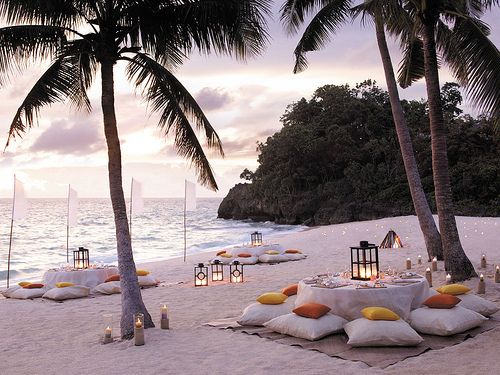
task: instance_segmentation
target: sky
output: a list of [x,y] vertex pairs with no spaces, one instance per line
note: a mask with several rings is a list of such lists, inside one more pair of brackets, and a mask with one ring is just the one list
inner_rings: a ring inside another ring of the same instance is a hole
[[[244,182],[238,178],[244,167],[255,171],[257,164],[256,142],[263,142],[281,128],[280,118],[288,105],[303,98],[309,99],[316,88],[328,84],[348,84],[352,86],[367,79],[374,79],[382,88],[386,86],[372,24],[361,26],[358,20],[342,29],[322,51],[308,53],[309,69],[299,74],[293,75],[293,51],[300,36],[290,37],[284,32],[277,15],[279,5],[274,4],[274,20],[269,20],[271,40],[264,54],[242,63],[226,57],[193,55],[174,74],[196,99],[221,138],[226,158],[207,153],[220,189],[216,193],[197,185],[197,197],[223,197],[236,183]],[[51,198],[67,196],[69,183],[77,191],[79,196],[88,198],[109,197],[106,144],[104,138],[100,100],[100,81],[98,77],[89,93],[93,109],[91,113],[77,112],[65,103],[52,105],[41,110],[37,126],[29,131],[22,139],[16,138],[0,157],[0,198],[12,198],[14,173],[23,183],[29,198]],[[195,173],[187,161],[176,155],[171,139],[163,137],[157,127],[157,117],[151,115],[141,97],[125,79],[122,64],[115,67],[115,100],[119,134],[122,148],[123,186],[126,197],[130,192],[130,182],[132,177],[142,183],[143,196],[148,197],[183,197],[185,179],[196,181]],[[10,123],[27,93],[48,65],[32,66],[0,89],[0,146],[5,144]],[[498,47],[500,40],[500,10],[495,10],[483,19],[492,27],[491,39]],[[399,91],[402,98],[411,99],[425,98],[425,85],[420,80],[408,89]],[[389,40],[395,69],[400,57],[397,44]],[[440,71],[440,83],[453,80],[445,68]],[[469,107],[464,102],[464,110],[469,111]]]

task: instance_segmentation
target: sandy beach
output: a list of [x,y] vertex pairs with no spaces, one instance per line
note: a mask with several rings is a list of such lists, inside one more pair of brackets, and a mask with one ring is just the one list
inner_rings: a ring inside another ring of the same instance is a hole
[[[135,347],[132,341],[119,341],[106,345],[100,343],[103,325],[103,314],[110,313],[114,314],[114,331],[118,332],[120,308],[120,295],[98,296],[59,303],[39,299],[32,301],[0,299],[0,333],[2,340],[0,351],[0,373],[4,375],[15,374],[274,374],[324,374],[334,372],[340,374],[490,374],[499,372],[498,363],[500,327],[457,345],[440,350],[433,350],[383,369],[370,367],[363,363],[333,358],[323,354],[273,342],[257,337],[209,327],[202,325],[212,320],[236,316],[262,292],[276,291],[307,276],[320,273],[341,271],[349,265],[349,248],[364,240],[379,244],[389,229],[394,229],[401,238],[405,247],[401,249],[381,249],[380,254],[382,271],[390,267],[403,271],[407,256],[415,263],[419,253],[425,261],[415,269],[421,274],[428,265],[423,239],[415,215],[319,227],[266,240],[277,242],[288,248],[300,249],[309,256],[306,260],[270,265],[245,266],[245,282],[241,284],[217,283],[204,288],[194,288],[193,283],[193,264],[210,260],[214,253],[192,255],[185,264],[179,259],[139,265],[161,280],[160,286],[142,290],[143,299],[158,327],[146,330],[146,346]],[[500,285],[493,282],[494,265],[500,264],[500,218],[457,217],[457,224],[465,251],[478,271],[484,273],[486,282],[486,298],[500,305]],[[159,329],[160,306],[163,302],[169,306],[171,330]],[[434,286],[445,283],[443,263],[439,261],[439,271],[433,274]],[[487,255],[488,266],[486,270],[478,268],[482,253]],[[464,282],[475,291],[478,278]]]

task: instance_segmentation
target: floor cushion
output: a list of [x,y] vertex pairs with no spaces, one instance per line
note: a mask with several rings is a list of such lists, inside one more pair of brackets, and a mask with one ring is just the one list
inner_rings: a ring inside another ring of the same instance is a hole
[[46,298],[59,301],[62,300],[72,299],[86,297],[90,294],[90,288],[84,286],[76,285],[72,286],[63,288],[53,288],[49,290],[44,294],[43,293],[43,298]]
[[370,320],[378,320],[395,321],[399,319],[400,319],[400,317],[390,309],[383,307],[374,306],[372,307],[366,307],[361,310],[361,314],[366,318]]
[[240,325],[247,326],[263,326],[267,322],[279,316],[286,314],[291,313],[293,306],[292,304],[284,303],[276,305],[267,305],[256,302],[245,308],[241,317],[237,321]]
[[344,329],[349,338],[347,343],[353,347],[376,346],[415,346],[422,342],[423,338],[407,323],[401,319],[393,321],[383,320],[371,320],[364,318],[359,318],[344,325]]
[[258,303],[265,304],[271,304],[269,305],[282,304],[288,297],[288,296],[282,293],[270,292],[268,293],[264,293],[262,294],[256,299]]
[[263,324],[268,328],[279,333],[301,338],[312,341],[320,339],[331,334],[339,332],[343,330],[343,325],[348,322],[341,317],[331,314],[327,314],[315,319],[308,318],[300,316],[294,313],[291,313],[279,316]]
[[459,303],[460,303],[461,299],[453,295],[447,294],[440,294],[429,297],[423,303],[423,305],[427,306],[430,308],[435,308],[448,309],[453,307]]
[[288,260],[294,261],[297,260],[301,260],[306,258],[306,255],[301,253],[285,253],[281,255],[285,256]]
[[448,285],[444,285],[436,289],[438,292],[443,294],[460,295],[465,294],[471,290],[470,288],[464,285],[460,284],[450,284]]
[[308,302],[301,305],[295,308],[293,312],[298,315],[306,318],[317,319],[327,314],[331,309],[331,308],[325,305],[317,303]]
[[484,321],[488,319],[474,311],[461,307],[458,305],[450,309],[435,309],[424,307],[414,310],[410,314],[410,323],[413,328],[420,333],[437,335],[440,336],[447,336],[463,332],[480,325]]
[[258,257],[254,256],[250,256],[252,257],[238,257],[233,261],[237,261],[241,264],[246,265],[252,265],[257,263],[258,261]]
[[463,307],[476,312],[484,316],[489,316],[499,311],[499,307],[494,303],[490,301],[476,295],[468,294],[464,294],[459,297],[461,301],[457,306]]
[[286,295],[289,296],[296,295],[298,290],[298,284],[291,284],[284,288],[283,288],[281,292]]
[[17,299],[27,299],[38,298],[42,297],[47,290],[45,287],[41,288],[35,288],[31,289],[29,288],[21,287],[13,292],[10,296],[10,298]]
[[138,281],[140,286],[154,286],[158,285],[159,282],[151,275],[148,275],[144,276],[138,276]]
[[302,254],[302,252],[300,250],[296,249],[289,249],[285,250],[285,253],[290,254]]
[[264,254],[259,256],[259,261],[263,263],[277,263],[289,261],[288,257],[284,255],[280,254],[275,254],[277,255],[271,254]]
[[23,288],[19,285],[15,285],[11,287],[2,291],[1,293],[4,297],[9,298],[10,298],[12,293],[21,288]]
[[109,276],[105,281],[105,282],[109,282],[120,281],[120,275],[111,275],[113,276]]
[[121,293],[121,290],[120,281],[111,281],[109,282],[105,282],[98,285],[94,288],[94,291],[99,293],[108,295],[112,294]]

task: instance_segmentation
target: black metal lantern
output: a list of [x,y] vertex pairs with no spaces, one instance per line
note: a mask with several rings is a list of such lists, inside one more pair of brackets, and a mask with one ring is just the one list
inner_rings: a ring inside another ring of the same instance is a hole
[[223,281],[223,264],[219,261],[221,260],[215,259],[212,264],[211,262],[212,281],[214,282],[219,281]]
[[368,241],[361,241],[359,247],[350,247],[351,251],[351,275],[353,280],[370,280],[371,277],[377,277],[379,270],[378,247],[373,244],[369,244]]
[[78,250],[73,251],[74,267],[74,269],[85,269],[89,268],[89,250],[85,248],[79,246]]
[[242,263],[241,265],[239,261],[233,261],[230,265],[230,282],[233,283],[242,283],[243,281],[243,265]]
[[261,233],[256,231],[257,232],[252,233],[251,236],[251,245],[254,246],[258,246],[262,245],[262,235]]
[[194,279],[195,287],[202,286],[208,286],[208,267],[205,267],[204,263],[199,263],[194,269]]

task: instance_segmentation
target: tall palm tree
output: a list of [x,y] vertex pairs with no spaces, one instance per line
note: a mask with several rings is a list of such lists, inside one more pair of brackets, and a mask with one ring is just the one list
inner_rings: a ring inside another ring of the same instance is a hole
[[410,19],[400,30],[401,39],[406,48],[404,59],[401,66],[399,79],[403,86],[407,86],[421,77],[425,77],[430,121],[433,176],[440,231],[443,243],[446,270],[450,271],[455,280],[463,280],[476,275],[473,266],[465,254],[460,241],[455,220],[448,164],[445,127],[440,94],[439,73],[439,61],[445,62],[462,86],[466,88],[467,95],[478,109],[488,112],[495,118],[500,119],[500,54],[497,48],[488,38],[489,32],[488,26],[479,19],[491,6],[500,4],[498,0],[481,1],[469,0],[452,1],[448,0],[408,0],[403,2],[403,7]]
[[350,18],[362,12],[366,15],[371,16],[375,23],[377,40],[385,74],[390,100],[393,117],[413,203],[425,241],[429,259],[435,255],[441,260],[443,255],[440,235],[438,231],[423,189],[415,158],[410,136],[399,97],[397,85],[385,36],[382,8],[380,2],[375,0],[365,2],[362,7],[352,8],[353,1],[347,0],[332,1],[298,0],[287,0],[283,5],[281,11],[281,18],[290,33],[294,34],[304,22],[305,17],[309,14],[315,14],[305,30],[294,52],[296,58],[294,73],[304,70],[307,66],[306,52],[318,50],[328,42],[330,34],[334,34]]
[[178,154],[190,160],[195,166],[200,183],[215,190],[217,186],[211,167],[197,138],[195,128],[204,133],[208,147],[223,154],[219,137],[194,99],[172,72],[196,49],[207,55],[212,52],[234,56],[243,59],[260,53],[267,42],[268,37],[265,16],[270,12],[268,0],[79,0],[0,0],[0,16],[9,26],[0,29],[0,84],[5,83],[10,76],[34,61],[50,60],[51,64],[35,84],[17,111],[10,127],[8,142],[33,127],[41,107],[56,102],[68,102],[78,109],[90,111],[91,106],[87,93],[100,67],[102,96],[101,101],[105,136],[108,148],[108,165],[110,192],[115,221],[118,260],[122,291],[121,336],[129,339],[133,333],[133,313],[145,312],[146,327],[154,326],[141,297],[131,245],[122,182],[121,153],[115,111],[114,84],[114,65],[123,60],[127,65],[127,77],[139,88],[153,111],[160,113],[159,127],[166,136],[172,133]]

